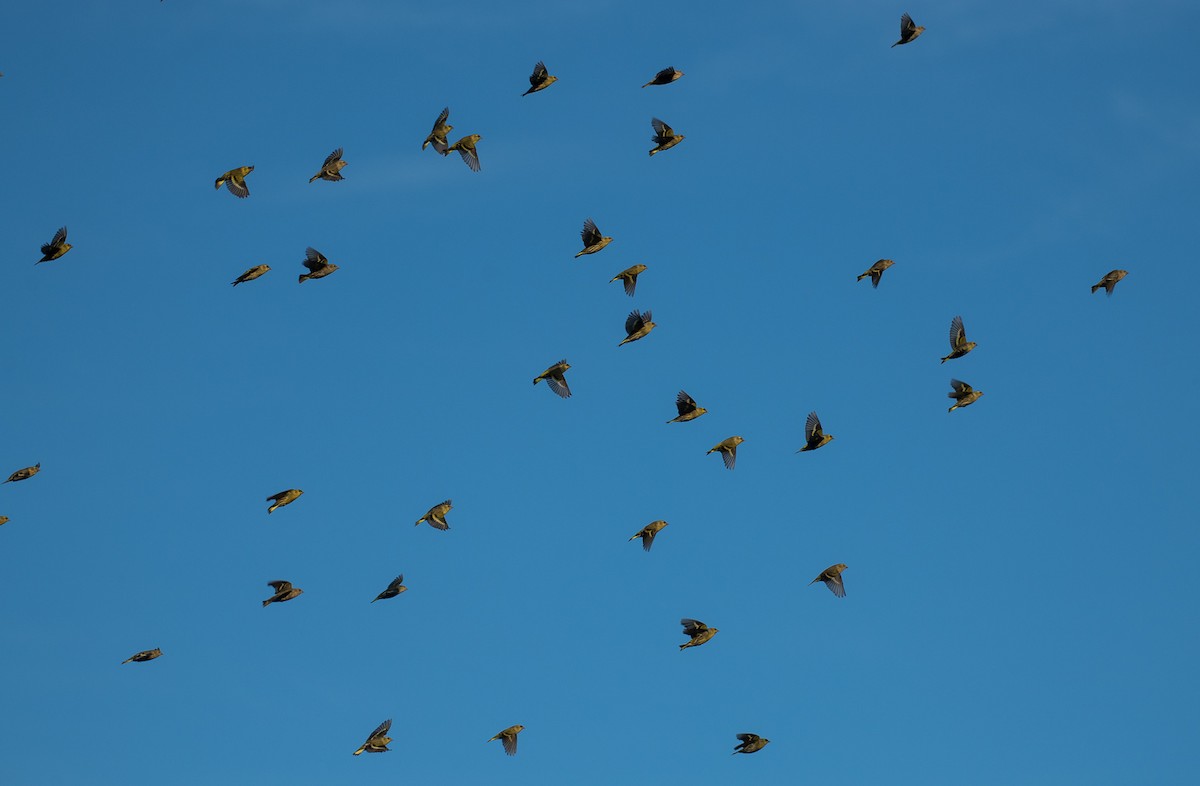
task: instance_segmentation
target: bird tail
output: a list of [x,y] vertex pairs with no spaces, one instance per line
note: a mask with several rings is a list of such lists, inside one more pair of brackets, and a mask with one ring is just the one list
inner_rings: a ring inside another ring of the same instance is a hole
[[948,412],[952,412],[953,411],[959,407],[959,403],[957,403],[949,408],[948,407]]
[[415,526],[418,526],[426,520],[423,518],[421,519],[420,519],[415,522]]
[[944,364],[948,359],[949,358],[945,357],[941,359],[941,363],[943,363]]
[[631,541],[638,538],[638,537],[642,537],[640,532],[630,538],[629,541]]
[[122,665],[126,664],[126,663],[134,661],[132,657],[122,662]]
[[539,380],[540,382],[542,378],[541,376],[534,378],[533,383],[534,385],[538,384]]
[[653,149],[649,151],[649,155],[652,157],[658,151],[657,149]]
[[489,739],[487,742],[490,742],[499,739],[500,735],[498,734]]
[[276,509],[278,508],[278,504],[276,504],[269,507],[267,512],[270,514]]
[[316,175],[315,175],[308,181],[310,184],[320,177],[320,174]]
[[365,748],[365,746],[361,747],[352,754],[356,756],[364,752]]
[[893,48],[898,45],[899,45],[900,42],[897,42],[890,46],[892,47],[889,48]]
[[308,274],[300,274],[298,280],[299,283],[304,283],[302,282],[310,277]]
[[1102,288],[1103,285],[1097,284],[1099,285],[1092,286],[1091,289],[1091,293],[1095,293],[1098,289]]
[[859,275],[856,279],[856,281],[860,281],[864,278],[868,276],[870,274],[865,273],[861,275]]
[[262,602],[262,606],[265,607],[269,605],[272,601],[272,599],[268,599],[263,601]]
[[692,644],[689,642],[679,645],[679,649],[681,650],[689,647]]

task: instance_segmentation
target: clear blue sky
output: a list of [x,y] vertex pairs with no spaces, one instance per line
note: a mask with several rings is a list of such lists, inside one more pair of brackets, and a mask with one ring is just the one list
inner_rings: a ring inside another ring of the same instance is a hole
[[[1194,256],[1200,173],[1199,8],[1190,2],[838,4],[452,3],[142,0],[132,3],[21,3],[5,10],[0,59],[6,198],[0,241],[4,336],[0,476],[40,461],[39,476],[0,488],[0,663],[6,676],[0,726],[0,782],[20,785],[151,782],[178,784],[1188,784],[1199,770],[1196,477]],[[419,146],[445,105],[456,137],[479,132],[482,173]],[[978,350],[942,366],[949,320],[960,313]],[[644,340],[617,349],[630,308],[652,308],[658,328]],[[564,401],[530,379],[565,356],[573,398]],[[331,277],[297,285],[306,245],[341,266]],[[383,719],[394,718],[392,753],[350,756]],[[580,225],[590,215],[614,243],[577,261]],[[679,653],[685,615],[721,629],[709,644]],[[253,163],[245,201],[211,185],[222,171]],[[947,415],[951,375],[987,393],[976,405]],[[710,412],[692,423],[666,425],[681,387]],[[306,182],[335,147],[345,148],[344,183]],[[797,456],[811,409],[837,441]],[[688,138],[650,159],[652,115]],[[74,250],[35,268],[39,247],[65,224]],[[746,437],[733,473],[705,450],[734,433]],[[847,563],[845,600],[808,581],[837,562]],[[305,595],[263,610],[270,579],[291,579]],[[648,555],[628,536],[659,517],[670,522]],[[929,29],[913,44],[892,49],[904,10]],[[648,265],[632,300],[609,278],[636,262]],[[449,533],[411,523],[449,496]],[[488,736],[518,722],[526,727],[512,760]],[[896,260],[877,290],[854,278],[881,256]],[[730,756],[739,731],[773,740],[754,756]],[[1114,267],[1131,271],[1111,298],[1088,288]],[[264,497],[294,486],[305,496],[268,517]],[[559,82],[522,99],[538,59]],[[392,601],[369,603],[401,571],[410,590]],[[639,88],[667,65],[687,72],[675,85]],[[231,289],[242,270],[266,262],[272,272]],[[163,648],[155,662],[118,665],[136,650]]]

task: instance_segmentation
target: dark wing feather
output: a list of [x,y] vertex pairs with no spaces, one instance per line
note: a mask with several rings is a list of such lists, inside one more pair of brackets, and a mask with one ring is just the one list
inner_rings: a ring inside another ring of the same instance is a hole
[[666,142],[674,136],[673,129],[663,121],[657,118],[652,118],[651,123],[657,137]]
[[736,458],[736,446],[724,448],[721,451],[722,458],[727,469],[732,470],[735,468]]
[[277,580],[268,582],[268,585],[275,589],[277,593],[284,592],[291,590],[293,586],[290,581]]
[[460,148],[459,151],[461,156],[464,161],[473,172],[479,172],[481,168],[478,156],[475,149]]
[[306,257],[303,263],[306,268],[313,272],[320,270],[328,264],[327,258],[319,252],[309,246],[305,251]]
[[681,416],[691,413],[697,409],[697,404],[693,398],[684,391],[681,390],[677,396],[676,403],[678,414]]
[[805,428],[805,434],[806,442],[810,442],[821,439],[822,434],[822,427],[816,412],[812,411],[807,418]]
[[633,310],[626,319],[625,327],[627,334],[631,335],[642,328],[649,319],[649,311],[645,316],[637,310]]
[[957,316],[952,319],[949,334],[949,339],[952,350],[958,350],[962,345],[966,343],[965,331],[961,316]]
[[603,238],[598,228],[592,219],[589,218],[585,220],[581,233],[581,237],[585,247],[595,245]]
[[563,398],[567,398],[571,396],[570,390],[564,377],[561,381],[552,376],[547,379],[547,384],[553,392]]
[[548,73],[547,69],[542,61],[539,61],[535,66],[529,79],[532,86],[536,87],[547,78]]
[[343,148],[338,148],[329,155],[325,160],[323,165],[323,169],[330,167],[331,164],[341,159],[343,152]]
[[393,721],[389,718],[379,725],[371,734],[367,739],[367,743],[378,737],[385,736],[390,729]]

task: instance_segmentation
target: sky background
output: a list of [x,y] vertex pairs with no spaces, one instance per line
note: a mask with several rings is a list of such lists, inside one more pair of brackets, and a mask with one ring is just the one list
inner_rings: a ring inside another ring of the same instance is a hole
[[[1196,421],[1185,409],[1199,382],[1193,281],[1200,168],[1199,7],[1190,2],[840,4],[452,3],[137,0],[126,4],[22,2],[3,11],[0,94],[8,159],[0,249],[4,328],[0,476],[41,461],[36,478],[0,487],[0,640],[0,780],[7,784],[168,783],[677,784],[1185,784],[1198,770]],[[482,173],[419,146],[444,105],[458,136],[479,132]],[[943,366],[949,321],[960,313],[978,350]],[[651,308],[658,327],[647,339],[617,349],[630,309]],[[529,381],[561,357],[571,362],[569,401]],[[342,267],[330,277],[296,285],[306,245]],[[681,616],[720,628],[711,643],[679,653]],[[350,756],[383,719],[394,718],[391,754]],[[574,260],[587,216],[615,241],[601,253]],[[223,171],[253,163],[245,201],[211,185]],[[847,563],[845,600],[807,583],[832,563]],[[681,387],[710,412],[692,423],[666,425]],[[986,392],[972,407],[946,414],[952,375]],[[345,182],[306,182],[335,147],[345,148]],[[811,409],[836,441],[796,456]],[[649,159],[652,115],[688,138]],[[35,268],[39,247],[65,224],[74,250]],[[733,473],[705,450],[734,433],[746,437]],[[411,523],[444,498],[454,499],[448,533]],[[290,579],[305,595],[263,610],[270,579]],[[637,262],[649,265],[632,300],[609,278]],[[904,10],[929,29],[915,43],[892,49]],[[518,722],[526,726],[514,759],[486,738]],[[660,517],[670,522],[648,555],[628,537]],[[882,256],[896,260],[877,290],[854,278]],[[773,740],[754,756],[729,756],[741,731]],[[1088,289],[1114,267],[1131,271],[1111,298]],[[264,497],[295,486],[305,496],[268,517]],[[522,99],[538,59],[559,82]],[[410,590],[392,601],[369,603],[400,572]],[[639,89],[667,65],[687,72],[676,84]],[[241,271],[265,262],[272,272],[231,289]],[[133,652],[156,647],[162,659],[120,666]]]

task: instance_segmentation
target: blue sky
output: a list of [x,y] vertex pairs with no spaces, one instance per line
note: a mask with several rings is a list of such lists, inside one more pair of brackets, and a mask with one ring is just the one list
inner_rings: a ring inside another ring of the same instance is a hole
[[[390,2],[168,2],[42,3],[6,9],[0,70],[8,159],[0,284],[5,294],[0,476],[41,461],[36,478],[0,487],[0,659],[8,676],[0,738],[0,781],[16,784],[149,781],[179,783],[791,784],[1189,783],[1198,767],[1194,447],[1200,431],[1184,407],[1200,377],[1189,342],[1198,322],[1190,293],[1200,157],[1198,10],[1192,3],[996,3],[716,5],[473,3],[403,9]],[[479,132],[482,173],[419,146],[443,105],[458,136]],[[564,356],[574,397],[564,401],[529,380]],[[961,313],[975,352],[941,366],[950,318]],[[384,718],[395,719],[391,754],[349,755]],[[296,284],[307,245],[341,266],[332,277]],[[657,330],[618,350],[627,312],[652,308]],[[219,173],[253,163],[247,200],[211,188]],[[680,616],[721,628],[711,643],[681,652]],[[603,252],[574,260],[585,217],[615,239]],[[305,183],[335,147],[345,148],[344,183]],[[710,412],[692,423],[666,425],[681,387]],[[986,392],[976,405],[947,415],[952,375]],[[734,433],[746,437],[733,473],[704,451]],[[797,456],[810,410],[837,440]],[[847,563],[845,600],[808,581],[837,562]],[[688,139],[649,159],[652,116]],[[411,523],[444,498],[453,498],[449,533]],[[270,579],[291,579],[305,595],[263,610]],[[32,265],[60,225],[75,248],[60,260]],[[526,726],[515,759],[485,739],[517,722]],[[904,10],[929,29],[913,44],[892,49]],[[628,537],[660,517],[670,522],[648,555]],[[637,262],[648,265],[631,300],[610,277]],[[877,290],[854,278],[882,256],[896,260]],[[771,738],[762,753],[731,757],[739,731]],[[1114,267],[1131,271],[1110,298],[1087,289]],[[294,486],[305,496],[268,517],[264,497]],[[522,99],[538,59],[559,82]],[[675,85],[639,89],[667,65],[687,72]],[[392,601],[369,603],[400,572],[410,590]],[[270,264],[263,279],[230,288],[243,269]],[[152,646],[165,654],[149,664],[118,664]]]

